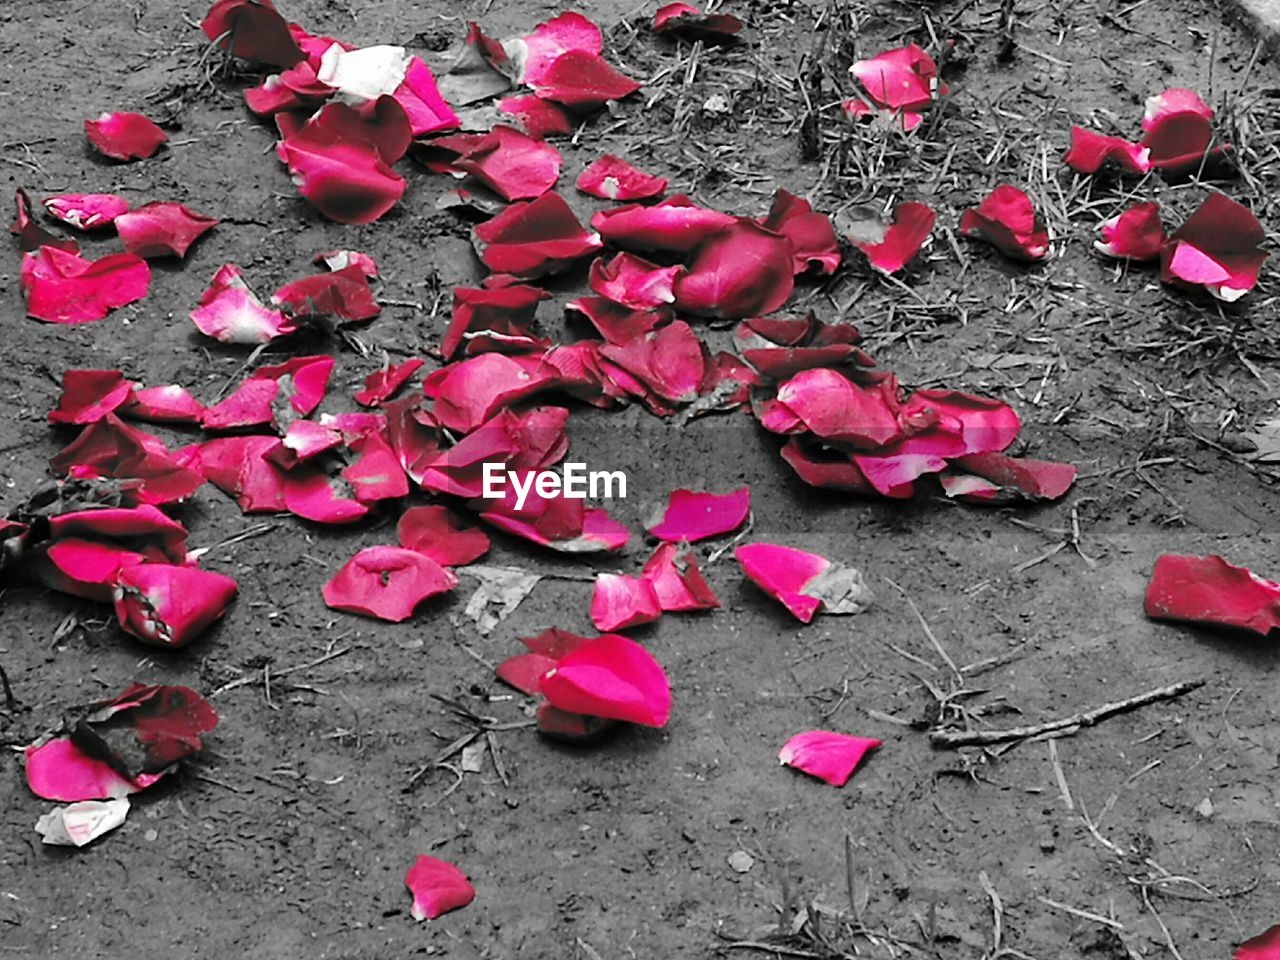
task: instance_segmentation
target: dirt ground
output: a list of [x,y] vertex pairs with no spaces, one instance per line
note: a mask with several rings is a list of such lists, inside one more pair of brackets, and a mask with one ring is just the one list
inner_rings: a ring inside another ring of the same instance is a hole
[[[872,610],[802,626],[743,579],[729,554],[705,569],[727,607],[710,615],[671,615],[637,633],[671,675],[676,708],[665,730],[628,729],[589,749],[555,745],[526,728],[499,733],[480,774],[432,769],[408,792],[411,776],[467,729],[441,697],[504,723],[524,719],[520,701],[486,667],[517,649],[516,638],[552,625],[587,633],[591,572],[637,568],[649,551],[637,537],[620,558],[571,560],[500,538],[488,561],[553,574],[487,639],[460,615],[474,580],[401,626],[328,611],[318,588],[359,546],[390,541],[390,520],[336,531],[275,517],[264,534],[213,549],[204,562],[240,580],[240,598],[224,621],[186,651],[156,652],[125,638],[101,607],[18,582],[3,585],[0,657],[20,705],[1,714],[0,812],[0,956],[87,958],[670,958],[738,956],[835,956],[1219,959],[1280,918],[1280,725],[1275,644],[1146,621],[1140,598],[1160,552],[1220,552],[1269,576],[1280,573],[1274,468],[1247,462],[1240,435],[1278,412],[1277,268],[1235,309],[1162,287],[1146,268],[1121,269],[1088,251],[1095,225],[1139,193],[1188,213],[1206,188],[1077,180],[1058,163],[1072,120],[1135,131],[1144,98],[1166,86],[1191,85],[1231,118],[1245,176],[1222,186],[1253,204],[1276,246],[1280,70],[1223,8],[1180,0],[1088,4],[1018,0],[1012,60],[1000,63],[1000,3],[730,3],[751,25],[748,44],[721,52],[656,41],[644,26],[653,7],[603,1],[578,8],[610,28],[613,62],[649,83],[639,96],[564,143],[566,196],[579,169],[606,149],[623,154],[709,206],[758,215],[783,185],[831,213],[848,204],[923,198],[947,225],[1003,178],[1026,186],[1049,217],[1055,256],[1030,270],[941,233],[901,286],[877,280],[857,261],[827,285],[806,284],[792,303],[860,326],[874,355],[911,386],[942,383],[1007,399],[1023,416],[1026,453],[1078,463],[1082,477],[1064,502],[1039,509],[975,509],[927,497],[905,504],[830,495],[804,487],[745,413],[678,424],[642,413],[574,409],[574,460],[630,473],[629,499],[609,506],[636,531],[646,506],[675,486],[753,487],[754,536],[812,549],[859,565],[877,592]],[[113,191],[135,200],[178,199],[223,221],[182,263],[157,267],[150,296],[95,323],[62,328],[24,318],[16,251],[1,259],[0,484],[10,507],[49,477],[47,459],[69,439],[44,421],[66,367],[118,366],[145,383],[183,382],[207,400],[240,371],[245,351],[209,345],[186,317],[217,266],[234,260],[263,291],[305,272],[320,249],[364,249],[382,265],[384,314],[357,334],[370,356],[335,341],[309,345],[339,355],[326,410],[338,411],[381,355],[412,356],[438,343],[453,286],[480,277],[462,225],[434,206],[450,182],[401,162],[410,189],[393,213],[367,228],[325,222],[300,199],[270,152],[274,133],[246,113],[235,77],[206,78],[200,2],[9,2],[0,11],[0,173],[33,193]],[[216,690],[221,722],[200,761],[138,797],[124,827],[81,852],[42,847],[31,825],[48,804],[26,790],[19,751],[73,708],[136,680]],[[954,41],[944,74],[952,89],[927,134],[910,142],[851,132],[833,105],[852,92],[843,65],[904,39]],[[354,42],[424,46],[432,63],[473,17],[498,37],[524,32],[559,9],[551,5],[279,0],[289,18]],[[1182,680],[1206,681],[1194,694],[1115,717],[1073,736],[992,751],[931,749],[926,733],[953,681],[905,598],[910,597],[964,677],[964,702],[995,726],[1037,722]],[[778,745],[811,726],[877,736],[886,744],[840,791],[777,765]],[[81,120],[117,108],[169,119],[172,144],[154,160],[118,166],[89,153]],[[460,863],[479,890],[473,905],[432,922],[413,923],[402,873],[420,851]],[[215,545],[259,524],[209,486],[180,511],[196,547]],[[819,150],[802,155],[806,92],[818,117]],[[584,285],[577,274],[556,288],[561,302]],[[703,108],[713,94],[725,95],[727,115]],[[874,941],[850,933],[854,909]]]

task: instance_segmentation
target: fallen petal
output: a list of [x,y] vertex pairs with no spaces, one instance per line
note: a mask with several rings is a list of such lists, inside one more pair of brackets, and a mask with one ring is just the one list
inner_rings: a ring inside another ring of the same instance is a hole
[[434,919],[450,911],[467,905],[474,899],[476,891],[462,870],[450,863],[432,856],[420,854],[405,875],[405,882],[414,898],[410,913],[415,920]]
[[693,491],[683,488],[672,491],[664,511],[645,527],[651,534],[661,540],[672,542],[693,542],[736,530],[746,519],[750,510],[750,487],[744,486],[736,490],[723,494]]
[[471,563],[487,553],[491,543],[488,537],[479,527],[465,526],[451,510],[437,505],[413,507],[403,513],[397,524],[397,535],[401,546],[424,554],[442,566],[457,566]]
[[143,299],[148,292],[151,274],[145,261],[130,253],[109,254],[92,262],[70,253],[46,246],[23,256],[20,284],[26,295],[28,315],[38,319],[55,323],[78,323],[101,319],[112,309]]
[[130,805],[126,797],[104,801],[80,801],[64,807],[56,807],[41,816],[35,824],[35,830],[41,835],[43,844],[82,847],[119,826],[125,821]]
[[417,550],[391,546],[374,546],[362,549],[352,558],[323,586],[322,593],[326,604],[334,609],[363,614],[392,622],[400,622],[409,618],[420,603],[427,598],[452,590],[457,584],[457,576]]
[[98,119],[84,121],[85,132],[92,145],[105,156],[122,161],[147,158],[153,155],[168,138],[162,129],[142,114],[127,112],[103,113]]
[[216,219],[196,212],[177,202],[161,201],[145,204],[117,217],[114,224],[127,252],[139,257],[148,258],[168,256],[183,257],[194,241],[220,222]]
[[1029,261],[1043,260],[1049,253],[1049,236],[1030,199],[1024,192],[1011,185],[1004,184],[995,188],[978,206],[964,211],[958,228],[962,236],[986,241],[1010,258]]
[[1101,240],[1095,241],[1094,245],[1097,250],[1107,256],[1136,260],[1150,260],[1159,257],[1166,243],[1166,237],[1160,217],[1159,203],[1152,201],[1144,201],[1132,205],[1118,215],[1102,223],[1100,228]]
[[122,629],[146,643],[167,647],[183,647],[224,615],[239,588],[233,578],[197,567],[148,563],[122,566],[113,583],[113,600],[117,619]]
[[666,189],[669,181],[665,178],[643,172],[625,160],[613,154],[607,154],[590,163],[577,178],[576,186],[580,191],[596,197],[618,201],[646,199],[661,195]]
[[882,745],[882,740],[820,730],[812,730],[792,736],[780,749],[779,758],[781,763],[795,768],[836,786],[843,786],[868,752]]
[[565,711],[659,727],[668,722],[671,706],[671,693],[666,675],[658,661],[641,645],[625,637],[613,634],[604,634],[580,646],[560,659],[557,665],[542,678],[541,689],[551,705]]
[[130,206],[127,200],[115,194],[81,194],[69,193],[46,197],[42,202],[47,212],[56,219],[82,230],[94,230],[111,225],[117,217],[129,210]]
[[598,629],[606,631],[626,628],[654,621],[661,616],[662,606],[650,580],[622,575],[601,574],[596,577],[590,608],[591,619]]
[[1147,590],[1144,604],[1147,615],[1154,619],[1237,627],[1265,636],[1280,624],[1280,584],[1258,577],[1245,567],[1232,565],[1217,555],[1202,556],[1166,554],[1157,559]]

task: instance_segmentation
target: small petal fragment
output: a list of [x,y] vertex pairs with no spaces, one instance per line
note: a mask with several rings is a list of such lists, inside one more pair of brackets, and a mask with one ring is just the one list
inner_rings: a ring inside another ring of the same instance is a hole
[[413,897],[411,914],[415,920],[434,919],[447,912],[467,905],[474,899],[476,892],[463,871],[453,864],[429,855],[419,855],[405,875],[405,882]]
[[792,736],[780,749],[779,758],[781,763],[795,768],[835,786],[843,786],[868,752],[882,745],[882,740],[820,730],[812,730]]
[[56,807],[38,819],[34,829],[41,835],[43,844],[82,847],[122,824],[125,820],[130,807],[128,798],[121,798],[103,801],[86,800],[74,803],[64,807]]
[[202,293],[199,306],[190,313],[191,319],[202,333],[224,343],[257,345],[296,331],[296,323],[279,311],[264,306],[244,280],[235,264],[228,263],[219,268],[207,289]]
[[113,585],[113,598],[116,616],[122,629],[146,643],[166,647],[183,647],[224,614],[237,593],[237,583],[233,578],[197,567],[154,563],[125,565],[117,575]]
[[55,218],[76,228],[87,231],[109,226],[119,216],[129,210],[130,206],[127,200],[115,194],[81,194],[67,193],[45,198],[42,202],[47,212]]
[[668,179],[641,171],[625,160],[613,154],[606,154],[589,164],[576,179],[576,186],[580,191],[599,198],[621,201],[645,199],[661,195],[667,189]]
[[884,228],[880,238],[868,241],[851,238],[852,243],[867,255],[868,260],[873,268],[887,275],[900,271],[919,253],[929,239],[936,219],[936,212],[926,204],[914,201],[901,202],[894,210],[892,222]]
[[1127,172],[1138,174],[1145,173],[1151,168],[1150,149],[1140,144],[1136,144],[1117,136],[1104,135],[1075,124],[1071,130],[1071,146],[1063,157],[1063,162],[1077,172],[1094,174],[1109,162]]
[[600,574],[596,579],[590,608],[591,620],[599,630],[608,631],[627,628],[657,620],[662,612],[662,606],[651,582],[646,579],[622,575]]

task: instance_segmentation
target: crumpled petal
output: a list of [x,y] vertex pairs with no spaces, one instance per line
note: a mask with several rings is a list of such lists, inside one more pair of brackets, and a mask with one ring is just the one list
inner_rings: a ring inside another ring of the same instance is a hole
[[843,786],[868,752],[882,745],[882,740],[822,730],[812,730],[792,736],[780,749],[779,758],[781,763],[793,767],[836,786]]
[[1259,272],[1268,255],[1260,246],[1265,241],[1265,232],[1255,216],[1248,208],[1218,192],[1213,192],[1181,227],[1170,236],[1161,253],[1161,274],[1164,281],[1202,287],[1216,298],[1229,302],[1239,299],[1255,286]]
[[1002,184],[994,189],[978,206],[964,211],[959,226],[959,232],[965,237],[984,240],[1012,259],[1034,261],[1045,259],[1049,251],[1049,236],[1029,197],[1021,190],[1009,184]]
[[797,275],[807,272],[822,275],[832,274],[839,267],[842,257],[837,239],[830,218],[825,214],[814,211],[808,201],[780,188],[776,193],[769,214],[760,220],[762,226],[787,238],[792,245],[793,271]]
[[552,296],[540,288],[502,278],[490,276],[479,288],[455,286],[452,315],[441,345],[441,355],[446,360],[452,359],[465,342],[468,353],[472,354],[495,350],[506,353],[525,352],[548,347],[549,341],[534,336],[531,330],[538,304]]
[[146,685],[134,682],[115,698],[95,703],[90,713],[80,719],[71,731],[71,740],[81,750],[108,763],[121,774],[130,778],[165,772],[174,764],[199,752],[203,747],[202,736],[216,728],[219,718],[213,707],[193,689],[179,685]]
[[235,56],[270,65],[287,68],[305,59],[305,55],[287,22],[276,10],[271,0],[215,0],[201,25],[207,37],[212,41],[222,38],[219,45]]
[[467,905],[474,899],[476,892],[463,871],[451,863],[429,855],[420,854],[405,875],[405,882],[413,897],[411,915],[415,920],[434,919],[450,911]]
[[1213,111],[1194,90],[1187,88],[1169,88],[1147,99],[1141,127],[1146,131],[1151,131],[1162,121],[1171,116],[1186,113],[1198,115],[1207,120],[1213,117]]
[[48,213],[56,219],[79,229],[88,231],[110,226],[118,216],[128,211],[130,206],[126,199],[114,194],[85,194],[67,193],[44,198],[42,203]]
[[130,253],[109,254],[93,261],[46,246],[23,256],[20,282],[26,296],[28,314],[38,319],[55,323],[80,323],[100,319],[112,309],[143,299],[148,292],[151,273],[145,261]]
[[877,239],[865,240],[849,238],[865,254],[873,268],[887,275],[900,271],[919,253],[929,239],[936,219],[936,212],[926,204],[914,201],[907,201],[897,205],[894,210],[891,223],[885,226],[881,235]]
[[554,378],[552,371],[535,358],[513,357],[495,353],[485,353],[443,367],[426,376],[423,381],[424,394],[436,401],[432,412],[442,425],[449,429],[466,433],[478,427],[501,409],[531,396],[553,384]]
[[374,145],[364,140],[335,139],[326,141],[316,135],[303,140],[285,139],[278,149],[298,185],[300,194],[329,219],[346,224],[367,224],[379,219],[400,199],[406,188],[406,181],[388,166]]
[[677,310],[699,316],[736,319],[769,313],[784,305],[794,289],[793,246],[787,238],[745,217],[706,238],[695,251],[687,274],[677,278],[674,287]]
[[139,257],[148,258],[168,256],[183,257],[189,248],[198,238],[218,224],[219,220],[191,210],[181,203],[169,201],[156,201],[133,209],[116,217],[114,224],[127,252]]
[[732,14],[718,13],[704,14],[699,8],[681,0],[661,6],[656,12],[651,26],[656,33],[667,33],[710,44],[732,42],[745,26],[740,19]]
[[672,543],[660,543],[643,568],[642,577],[651,583],[662,611],[680,611],[713,609],[722,606],[721,601],[703,577],[693,549]]
[[589,285],[593,291],[621,305],[636,310],[643,310],[671,303],[675,300],[674,283],[687,272],[682,265],[662,267],[624,251],[606,263],[602,257],[592,263],[589,276]]
[[119,369],[67,369],[62,376],[62,390],[57,407],[48,413],[48,422],[55,424],[85,424],[97,421],[126,402],[137,384],[125,378]]
[[1257,576],[1244,567],[1231,564],[1218,555],[1203,556],[1166,554],[1157,559],[1146,593],[1144,604],[1146,614],[1154,619],[1201,624],[1233,626],[1265,636],[1280,625],[1280,584]]
[[947,496],[963,496],[969,500],[1004,502],[1011,500],[1028,500],[1035,501],[1060,499],[1073,484],[1077,471],[1074,465],[1056,462],[1010,457],[998,452],[986,452],[962,456],[951,461],[952,465],[989,483],[989,487],[962,489],[956,486],[955,480],[942,479]]
[[735,555],[747,576],[767,594],[782,603],[802,622],[808,623],[820,608],[835,614],[859,613],[870,601],[870,593],[858,571],[841,563],[833,562],[817,554],[775,544],[756,542],[735,547]]
[[122,797],[105,801],[79,801],[64,807],[56,807],[39,818],[34,829],[41,835],[43,844],[82,847],[122,824],[125,820],[130,807],[128,799]]
[[10,233],[18,237],[20,250],[25,253],[36,250],[43,246],[50,246],[74,255],[80,254],[80,243],[72,238],[61,239],[48,231],[32,216],[32,203],[25,189],[19,188],[15,191],[16,209],[15,221],[9,226]]
[[105,113],[95,119],[83,121],[85,132],[92,145],[101,153],[111,158],[124,161],[151,157],[168,138],[167,134],[157,125],[144,115],[130,112]]
[[659,539],[670,542],[693,542],[736,530],[745,521],[750,511],[750,490],[747,485],[725,494],[696,491],[683,488],[672,490],[664,511],[645,527],[648,532]]
[[516,118],[529,136],[537,140],[542,140],[551,134],[559,134],[568,135],[574,131],[575,119],[565,108],[556,103],[541,99],[535,93],[504,98],[498,101],[498,110]]
[[343,566],[321,589],[325,603],[333,609],[362,614],[393,622],[401,622],[409,618],[423,600],[452,590],[457,584],[457,576],[417,550],[393,546],[373,546],[362,549]]
[[133,778],[123,776],[107,763],[86,753],[74,744],[70,737],[58,737],[40,745],[30,745],[25,748],[26,776],[29,789],[42,798],[67,802],[75,802],[105,799],[117,799],[144,789],[160,778],[158,774],[142,774]]
[[623,575],[599,574],[595,581],[590,608],[591,619],[597,628],[604,631],[623,629],[654,621],[661,616],[662,608],[652,583],[646,579]]
[[405,48],[391,45],[380,45],[351,50],[347,50],[335,43],[323,53],[316,75],[318,81],[357,100],[375,100],[380,96],[393,94],[406,78],[409,63]]
[[1159,257],[1166,243],[1166,238],[1160,215],[1160,205],[1154,201],[1143,201],[1132,205],[1116,216],[1102,223],[1100,227],[1101,239],[1094,241],[1095,248],[1106,256],[1136,260],[1151,260]]
[[392,95],[403,109],[409,121],[412,136],[416,137],[458,127],[460,119],[440,92],[434,74],[420,57],[413,56],[409,58],[403,81]]
[[1071,146],[1063,157],[1063,162],[1074,170],[1084,173],[1095,173],[1110,161],[1120,169],[1130,173],[1141,174],[1151,170],[1150,149],[1142,144],[1133,143],[1121,137],[1101,134],[1078,125],[1073,125],[1071,131]]
[[285,306],[293,316],[330,315],[346,321],[359,321],[371,319],[379,315],[381,309],[370,288],[368,268],[357,261],[353,261],[338,269],[309,275],[283,285],[272,294],[271,303]]
[[233,578],[197,567],[151,563],[122,566],[113,583],[113,600],[117,619],[122,629],[146,643],[159,646],[180,647],[187,644],[223,615],[237,593],[238,586]]
[[560,152],[553,146],[506,125],[499,124],[485,135],[460,134],[431,141],[432,149],[456,151],[459,156],[449,164],[453,169],[470,174],[505,200],[510,201],[537,198],[554,187],[559,177],[562,159]]
[[607,344],[601,348],[601,355],[617,364],[636,377],[663,399],[676,403],[692,402],[697,396],[705,375],[705,351],[702,343],[686,322],[677,320],[624,344]]
[[625,160],[613,154],[606,154],[588,165],[576,179],[576,188],[592,196],[617,201],[646,199],[661,195],[667,189],[668,179],[643,172]]
[[658,727],[664,726],[670,716],[671,694],[668,679],[661,665],[643,646],[623,636],[606,633],[583,644],[565,655],[541,680],[541,691],[553,707],[570,712]]
[[223,343],[246,344],[261,344],[296,331],[296,323],[281,312],[264,306],[247,284],[235,264],[226,263],[216,272],[207,289],[202,293],[199,305],[190,314],[192,321],[201,332]]
[[415,357],[398,364],[390,364],[368,375],[364,380],[365,388],[353,395],[355,401],[362,406],[377,407],[396,393],[425,363],[424,359]]

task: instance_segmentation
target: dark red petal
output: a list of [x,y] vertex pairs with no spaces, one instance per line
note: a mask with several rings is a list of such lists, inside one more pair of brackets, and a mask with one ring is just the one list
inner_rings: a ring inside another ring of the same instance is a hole
[[599,211],[592,216],[591,225],[605,241],[628,250],[655,250],[689,254],[713,234],[739,222],[732,215],[698,206],[686,196],[675,195],[653,206],[631,204]]
[[1074,124],[1071,130],[1071,145],[1062,160],[1065,164],[1078,172],[1095,173],[1110,161],[1124,171],[1139,174],[1147,172],[1152,166],[1148,147],[1130,142],[1121,137],[1104,135]]
[[183,647],[224,614],[237,592],[237,582],[230,577],[195,567],[152,563],[122,566],[114,582],[113,600],[117,619],[122,629],[146,643],[168,647]]
[[1148,260],[1157,258],[1165,246],[1166,238],[1160,216],[1159,204],[1154,201],[1143,201],[1132,205],[1118,215],[1104,222],[1100,228],[1102,239],[1094,243],[1095,248],[1109,256],[1138,260]]
[[1007,184],[996,187],[977,207],[964,211],[958,230],[963,236],[984,240],[1011,258],[1032,261],[1044,259],[1049,253],[1049,237],[1029,197],[1022,190]]
[[236,57],[280,67],[290,67],[304,59],[305,55],[288,24],[276,10],[271,0],[215,0],[200,26],[211,41],[220,40],[220,46]]
[[1244,567],[1232,565],[1217,555],[1202,556],[1166,554],[1157,559],[1145,597],[1145,612],[1154,619],[1203,624],[1224,625],[1252,631],[1265,636],[1280,625],[1280,584],[1260,578]]
[[818,274],[831,274],[837,269],[842,259],[838,242],[830,219],[826,214],[815,212],[808,201],[780,188],[776,194],[769,214],[760,221],[762,226],[787,238],[792,244],[793,272],[799,274],[809,271]]
[[794,288],[792,244],[788,239],[748,219],[742,219],[710,236],[697,248],[687,274],[677,279],[674,289],[677,309],[694,315],[722,318],[739,318],[773,312],[785,303]]
[[183,257],[194,241],[220,222],[216,219],[196,212],[177,202],[163,201],[149,203],[118,216],[114,221],[118,233],[127,251],[139,257],[148,258],[167,256]]
[[397,524],[397,535],[401,546],[423,553],[442,566],[455,566],[469,564],[484,555],[491,545],[487,535],[477,527],[466,526],[446,506],[416,506],[404,512]]
[[96,421],[126,402],[137,384],[125,378],[120,370],[69,369],[64,372],[62,378],[62,393],[57,407],[48,413],[49,423],[62,424],[84,424]]

